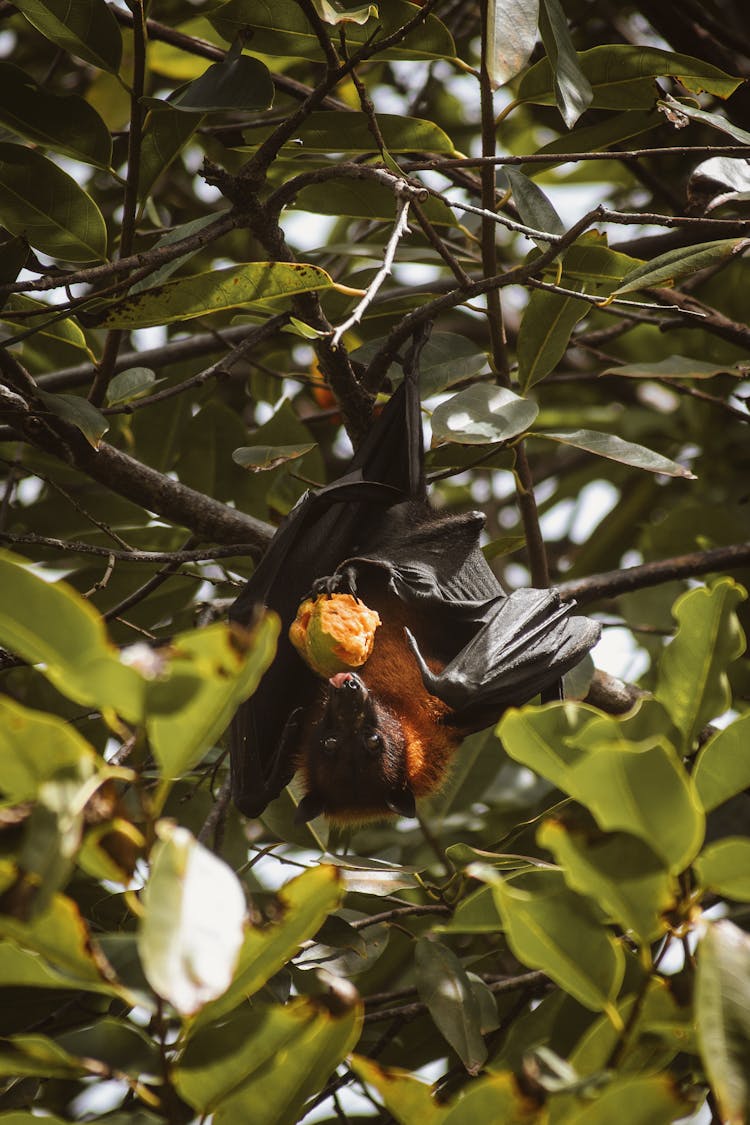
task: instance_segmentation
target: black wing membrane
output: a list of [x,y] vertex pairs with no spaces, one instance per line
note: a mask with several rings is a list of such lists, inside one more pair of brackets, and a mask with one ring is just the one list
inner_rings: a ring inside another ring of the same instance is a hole
[[280,614],[282,627],[276,656],[255,694],[238,709],[230,729],[232,788],[235,803],[247,816],[257,816],[291,779],[294,772],[293,756],[288,750],[294,727],[294,714],[311,703],[319,680],[298,657],[286,634],[301,601],[307,596],[316,580],[333,575],[342,560],[356,552],[364,535],[372,535],[383,523],[390,508],[424,495],[423,450],[418,384],[414,375],[409,373],[392,396],[355,455],[345,476],[318,491],[305,493],[279,527],[267,551],[229,613],[230,619],[247,626],[261,604]]

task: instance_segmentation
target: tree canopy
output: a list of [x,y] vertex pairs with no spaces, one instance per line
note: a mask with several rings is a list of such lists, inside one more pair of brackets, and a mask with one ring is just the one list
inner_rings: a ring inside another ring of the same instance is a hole
[[[16,0],[0,3],[0,464],[5,481],[0,521],[0,1122],[188,1123],[333,1121],[600,1123],[745,1122],[750,1106],[750,669],[744,651],[750,559],[748,455],[750,40],[744,1],[392,0],[354,5],[348,0]],[[224,728],[274,657],[278,623],[267,614],[238,642],[224,615],[283,517],[307,488],[336,478],[398,380],[411,339],[429,325],[421,382],[433,503],[446,510],[480,506],[487,515],[485,553],[506,587],[554,585],[603,623],[606,643],[567,680],[567,702],[517,708],[462,746],[448,784],[411,818],[334,831],[322,819],[296,826],[294,784],[254,822],[227,804]]]

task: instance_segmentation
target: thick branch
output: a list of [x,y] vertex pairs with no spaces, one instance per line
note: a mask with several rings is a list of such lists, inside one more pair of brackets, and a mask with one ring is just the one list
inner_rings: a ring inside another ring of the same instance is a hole
[[559,583],[558,588],[564,600],[573,600],[583,605],[605,598],[611,598],[636,590],[680,579],[726,570],[743,569],[750,566],[750,543],[741,543],[704,551],[700,551],[601,574],[582,579]]
[[86,440],[78,429],[58,419],[44,418],[18,395],[3,395],[3,406],[10,418],[14,430],[34,446],[69,464],[106,487],[146,509],[191,530],[205,539],[233,543],[244,541],[252,545],[253,553],[260,554],[274,533],[269,526],[164,475],[104,442],[95,448]]

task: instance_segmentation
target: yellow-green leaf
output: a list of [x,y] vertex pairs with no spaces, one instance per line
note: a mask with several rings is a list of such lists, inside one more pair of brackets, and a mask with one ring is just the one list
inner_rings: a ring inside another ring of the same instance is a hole
[[111,308],[101,322],[105,328],[141,328],[187,320],[224,310],[259,304],[267,308],[268,304],[306,292],[316,291],[336,286],[328,273],[316,266],[299,263],[257,262],[215,270],[166,282],[137,295],[128,297]]

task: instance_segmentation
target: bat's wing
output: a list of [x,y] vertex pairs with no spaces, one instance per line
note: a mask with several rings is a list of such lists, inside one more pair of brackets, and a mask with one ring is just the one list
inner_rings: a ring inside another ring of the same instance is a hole
[[[476,729],[498,717],[507,706],[522,704],[557,681],[583,658],[600,637],[600,626],[589,619],[571,614],[572,604],[562,603],[556,590],[523,589],[506,596],[479,548],[479,536],[485,519],[477,512],[454,516],[437,516],[424,507],[421,523],[412,505],[405,504],[389,509],[376,546],[344,564],[357,572],[372,566],[386,572],[390,589],[418,611],[417,617],[430,625],[430,654],[446,662],[442,672],[432,672],[420,647],[420,638],[407,634],[426,688],[456,711],[456,724]],[[432,640],[436,634],[441,638],[443,649],[436,652]]]
[[561,602],[556,590],[520,589],[501,601],[488,606],[483,624],[440,673],[434,674],[425,663],[414,637],[408,636],[427,690],[445,701],[455,711],[459,725],[474,729],[497,717],[506,707],[522,704],[557,681],[580,661],[599,639],[601,626],[592,620],[571,614],[572,604]]
[[312,701],[319,680],[300,659],[286,636],[301,601],[307,596],[316,580],[332,575],[342,561],[357,550],[364,532],[374,534],[390,507],[414,500],[423,493],[423,451],[418,387],[414,373],[409,373],[386,405],[348,467],[350,471],[329,486],[305,494],[278,528],[267,550],[229,614],[231,619],[247,626],[260,605],[278,612],[282,625],[277,654],[255,694],[238,709],[229,732],[233,797],[239,808],[248,816],[257,816],[293,777],[294,714]]

